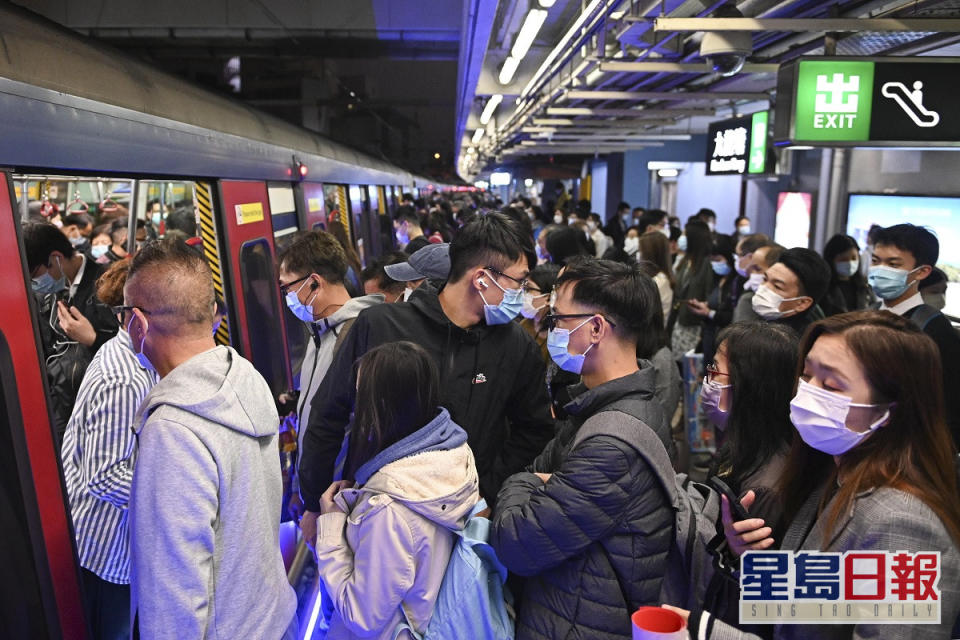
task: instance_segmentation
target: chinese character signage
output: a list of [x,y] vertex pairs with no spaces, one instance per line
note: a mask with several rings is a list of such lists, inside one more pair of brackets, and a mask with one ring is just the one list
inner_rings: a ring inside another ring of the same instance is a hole
[[941,618],[939,580],[940,576],[940,552],[888,552],[850,551],[842,553],[809,551],[764,551],[746,553],[741,559],[740,623],[770,623],[793,624],[825,623],[924,624],[940,624]]
[[763,174],[767,165],[767,137],[769,116],[768,112],[759,112],[750,116],[712,123],[709,127],[707,147],[706,170],[707,175],[736,174]]
[[952,88],[951,79],[960,68],[960,59],[938,58],[852,58],[837,59],[804,59],[782,68],[778,77],[778,93],[775,138],[778,145],[790,144],[819,146],[960,146],[960,97]]

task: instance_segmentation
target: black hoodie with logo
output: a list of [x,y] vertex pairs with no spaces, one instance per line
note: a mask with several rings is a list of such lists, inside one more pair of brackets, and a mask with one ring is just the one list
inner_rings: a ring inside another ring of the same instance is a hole
[[360,313],[330,367],[316,394],[304,437],[299,466],[300,488],[305,507],[312,511],[319,511],[319,497],[332,482],[335,464],[354,405],[356,392],[353,363],[368,351],[382,344],[404,340],[413,342],[424,348],[434,359],[440,374],[440,402],[468,435],[468,442],[474,454],[480,478],[480,493],[492,504],[504,479],[529,465],[555,435],[545,380],[545,365],[535,341],[517,323],[491,326],[482,323],[470,329],[463,329],[453,324],[444,313],[436,293],[417,289],[407,303],[376,305]]

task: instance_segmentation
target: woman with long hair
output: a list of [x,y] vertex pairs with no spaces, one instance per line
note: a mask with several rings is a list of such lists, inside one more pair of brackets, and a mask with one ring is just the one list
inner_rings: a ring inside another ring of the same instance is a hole
[[825,315],[830,316],[842,313],[867,309],[877,300],[861,271],[859,262],[860,248],[855,239],[848,235],[838,234],[830,238],[824,247],[823,256],[831,270],[831,279],[828,291],[819,304]]
[[750,510],[752,516],[764,519],[780,539],[782,506],[776,488],[785,466],[794,431],[789,414],[789,406],[796,380],[794,373],[800,339],[787,327],[771,323],[739,323],[726,328],[718,335],[718,346],[712,364],[708,365],[701,392],[702,406],[707,417],[723,435],[723,442],[717,452],[711,475],[719,477],[739,495],[753,489],[756,498]]
[[641,236],[639,242],[639,254],[641,268],[652,278],[658,287],[665,324],[673,304],[673,291],[675,283],[671,262],[670,241],[664,234],[658,231],[650,231]]
[[[935,343],[907,320],[885,311],[864,311],[838,315],[818,321],[809,328],[801,343],[798,387],[789,409],[796,433],[780,485],[785,517],[791,521],[780,545],[781,550],[839,552],[939,552],[940,624],[923,624],[777,625],[774,638],[846,639],[873,638],[920,640],[951,637],[960,612],[960,499],[955,464],[956,452],[946,426],[938,349]],[[728,544],[735,553],[770,548],[775,542],[763,520],[754,518],[733,522],[725,500],[723,521]],[[729,638],[750,637],[706,616],[690,616],[691,627],[704,636]],[[753,497],[749,492],[742,502],[749,511]]]
[[685,230],[687,245],[684,255],[677,267],[675,293],[668,326],[672,331],[672,348],[675,359],[680,360],[688,350],[696,347],[700,340],[703,322],[702,317],[695,314],[687,304],[687,300],[707,300],[714,286],[714,276],[710,256],[713,239],[711,231],[705,222],[695,219],[687,223]]
[[362,296],[363,288],[359,278],[362,269],[361,261],[355,249],[350,241],[345,225],[338,219],[332,219],[327,226],[327,231],[332,234],[344,250],[346,254],[348,267],[346,279],[347,287],[352,297]]
[[[393,342],[374,348],[358,360],[356,407],[342,481],[334,482],[322,496],[316,547],[318,570],[335,608],[327,639],[377,638],[393,640],[398,624],[405,622],[422,635],[430,619],[455,540],[454,530],[463,528],[470,513],[479,500],[477,469],[463,429],[453,422],[447,410],[439,406],[439,375],[436,365],[424,349],[410,342]],[[410,638],[406,631],[395,637]]]

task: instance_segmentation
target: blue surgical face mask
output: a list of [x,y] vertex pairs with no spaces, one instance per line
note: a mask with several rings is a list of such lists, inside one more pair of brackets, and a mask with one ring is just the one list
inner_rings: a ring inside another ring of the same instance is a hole
[[31,285],[34,292],[42,295],[49,294],[55,294],[63,291],[66,287],[66,279],[62,269],[62,264],[59,256],[55,256],[57,260],[61,275],[59,279],[55,279],[50,275],[49,270],[45,273],[38,277],[33,279]]
[[152,215],[151,220],[154,227],[159,227],[162,217],[162,212],[153,212]]
[[491,276],[490,278],[496,286],[503,291],[503,300],[497,305],[491,305],[486,302],[482,291],[478,291],[484,303],[484,313],[486,324],[491,325],[506,324],[510,322],[519,314],[523,307],[522,289],[505,289]]
[[845,261],[835,262],[836,273],[840,276],[845,277],[850,277],[857,273],[859,266],[859,259],[855,259],[850,261]]
[[[156,370],[153,364],[145,354],[143,350],[146,336],[148,331],[148,326],[144,329],[144,333],[140,343],[139,352],[135,352],[136,358],[141,367],[149,371],[156,373]],[[127,333],[130,334],[130,326],[136,316],[132,314],[130,322],[127,326]]]
[[109,245],[95,245],[91,247],[90,253],[94,260],[97,260],[106,254],[109,249]]
[[868,273],[868,282],[876,295],[883,300],[892,300],[897,298],[904,294],[911,284],[907,281],[909,274],[916,270],[909,271],[880,265],[876,265],[871,267]]
[[679,251],[683,252],[687,252],[687,238],[685,235],[681,235],[678,239],[677,244]]
[[552,359],[560,369],[579,375],[582,370],[586,354],[593,347],[592,343],[583,354],[575,355],[569,353],[568,348],[571,334],[591,321],[592,316],[571,330],[557,328],[549,329],[547,339],[547,349]]
[[730,272],[730,268],[729,264],[725,261],[718,262],[716,261],[711,261],[711,266],[715,274],[722,277],[727,276]]
[[288,291],[285,298],[285,302],[292,313],[303,322],[310,323],[315,321],[314,313],[311,305],[319,293],[318,291],[314,293],[313,299],[311,299],[309,303],[305,304],[300,301],[298,296],[300,291],[310,280],[306,279],[296,291]]

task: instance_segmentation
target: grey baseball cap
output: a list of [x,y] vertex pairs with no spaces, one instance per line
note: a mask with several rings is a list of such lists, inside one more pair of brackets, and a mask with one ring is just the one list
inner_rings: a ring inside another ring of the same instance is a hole
[[407,281],[418,280],[426,278],[436,280],[447,280],[450,271],[449,243],[430,244],[413,253],[409,258],[407,262],[384,266],[387,276],[396,281]]

